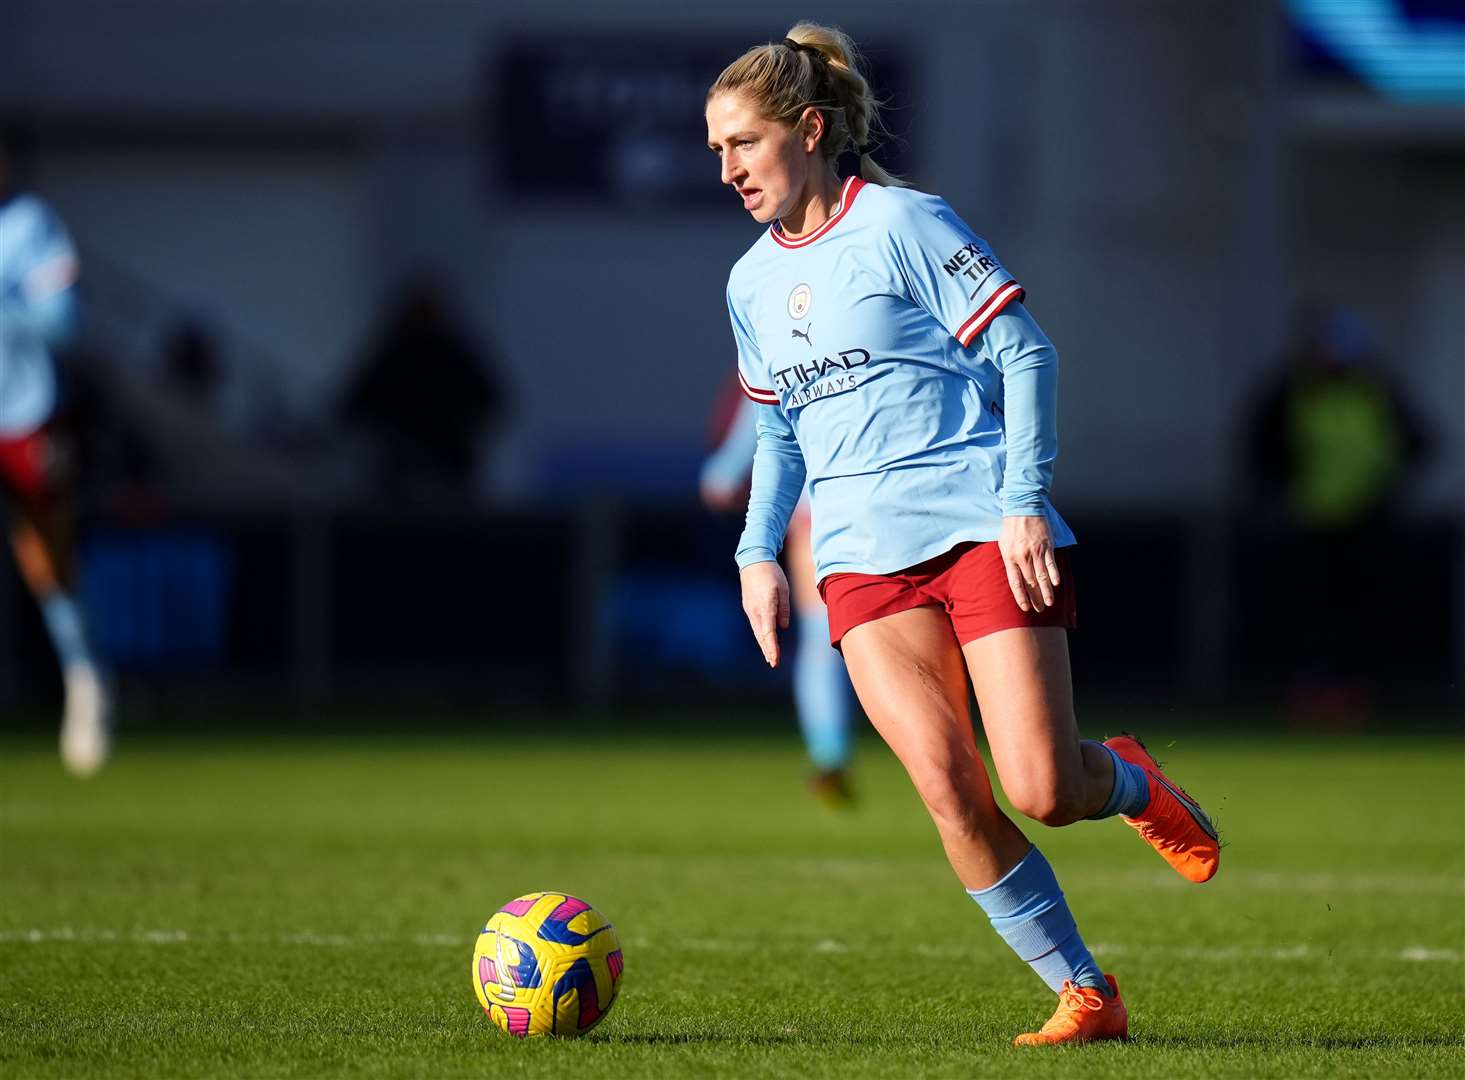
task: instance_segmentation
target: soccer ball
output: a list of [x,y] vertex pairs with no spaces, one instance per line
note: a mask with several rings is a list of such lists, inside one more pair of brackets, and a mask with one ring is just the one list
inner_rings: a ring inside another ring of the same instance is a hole
[[535,892],[514,899],[493,914],[478,936],[473,957],[473,982],[479,1003],[498,1027],[517,1038],[548,1035],[569,1036],[585,1034],[607,1014],[615,999],[624,965],[623,955],[613,926],[587,903],[562,892]]

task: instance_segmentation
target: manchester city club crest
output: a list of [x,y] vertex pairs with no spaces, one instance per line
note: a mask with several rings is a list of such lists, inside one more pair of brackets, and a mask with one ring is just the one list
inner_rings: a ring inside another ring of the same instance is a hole
[[788,300],[788,312],[791,318],[800,319],[807,313],[810,308],[812,300],[812,294],[809,285],[800,283],[792,291]]

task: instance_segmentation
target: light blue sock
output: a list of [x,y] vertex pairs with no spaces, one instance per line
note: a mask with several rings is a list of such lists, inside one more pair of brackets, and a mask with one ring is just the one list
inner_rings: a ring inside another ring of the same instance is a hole
[[794,660],[793,678],[795,701],[801,730],[809,758],[818,770],[842,769],[848,765],[852,754],[852,690],[842,657],[829,643],[827,613],[823,607],[796,610],[799,644]]
[[1098,746],[1110,755],[1114,769],[1114,785],[1106,803],[1099,811],[1090,816],[1090,820],[1102,819],[1117,814],[1134,817],[1141,813],[1149,804],[1149,778],[1147,773],[1139,766],[1124,760],[1108,747],[1096,742],[1091,744]]
[[42,615],[55,651],[63,669],[79,664],[93,664],[93,659],[88,644],[79,607],[68,593],[56,590],[39,599]]
[[1034,845],[1017,865],[993,886],[967,892],[986,913],[995,930],[1056,994],[1066,980],[1110,994],[1109,985],[1083,941],[1049,863]]

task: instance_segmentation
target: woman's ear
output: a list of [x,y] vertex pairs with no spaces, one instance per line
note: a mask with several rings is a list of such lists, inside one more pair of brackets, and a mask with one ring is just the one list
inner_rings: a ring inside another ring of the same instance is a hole
[[813,153],[826,131],[826,125],[822,112],[813,106],[807,106],[801,115],[799,121],[799,129],[802,146],[807,153]]

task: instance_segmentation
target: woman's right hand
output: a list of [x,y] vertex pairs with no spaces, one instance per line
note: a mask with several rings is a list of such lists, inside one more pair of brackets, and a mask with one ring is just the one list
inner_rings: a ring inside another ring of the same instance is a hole
[[790,623],[790,595],[788,582],[780,565],[775,560],[751,564],[740,571],[743,608],[755,637],[770,667],[778,667],[780,656],[778,630],[787,629]]

